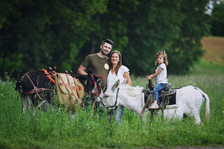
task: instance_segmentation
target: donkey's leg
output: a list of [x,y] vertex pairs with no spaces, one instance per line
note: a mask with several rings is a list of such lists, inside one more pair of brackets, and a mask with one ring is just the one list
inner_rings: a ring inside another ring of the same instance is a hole
[[23,95],[25,96],[21,96],[22,102],[22,114],[25,114],[26,112],[26,110],[30,110],[32,106],[33,105],[31,100],[30,95]]
[[50,106],[51,106],[47,100],[44,100],[42,101],[38,104],[37,109],[41,108],[45,111],[47,111]]
[[201,124],[200,114],[200,110],[202,106],[203,102],[203,98],[201,94],[200,94],[197,96],[196,97],[197,93],[195,96],[195,99],[191,100],[191,103],[189,103],[189,107],[187,108],[189,108],[188,112],[190,117],[194,118],[195,119],[195,123],[199,125],[200,124]]
[[26,99],[28,106],[29,111],[33,105],[32,102],[32,101],[29,95],[26,95]]
[[146,126],[149,116],[149,112],[147,111],[148,112],[145,111],[142,116],[141,118],[144,125],[145,124]]
[[200,117],[200,113],[199,112],[195,112],[194,114],[195,122],[197,125],[202,124],[201,121]]
[[27,100],[26,96],[21,96],[22,104],[22,109],[21,113],[24,114],[25,114],[26,110],[28,107]]
[[198,105],[194,107],[190,113],[190,117],[193,117],[195,119],[195,123],[198,125],[202,124],[201,121],[200,117],[200,113],[201,105],[203,104],[198,103]]
[[32,95],[26,95],[26,99],[28,106],[28,108],[27,109],[31,111],[34,116],[36,110],[32,101],[31,96]]
[[184,109],[182,107],[178,107],[175,111],[175,112],[174,116],[175,114],[174,119],[181,121],[183,118],[184,113],[182,109]]

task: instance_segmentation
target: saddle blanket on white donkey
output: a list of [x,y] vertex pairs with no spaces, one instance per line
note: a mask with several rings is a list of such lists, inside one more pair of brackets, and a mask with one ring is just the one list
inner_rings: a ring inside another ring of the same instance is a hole
[[[167,107],[164,111],[164,116],[163,114],[164,119],[173,120],[175,119],[182,120],[184,114],[195,119],[195,123],[197,124],[201,124],[200,113],[201,107],[205,99],[206,103],[206,107],[205,114],[206,122],[208,122],[210,115],[209,97],[203,91],[196,87],[192,86],[185,86],[187,87],[183,87],[176,89],[176,103],[175,105],[171,105],[172,108]],[[121,85],[118,87],[119,83],[119,79],[113,86],[110,90],[108,90],[104,93],[103,97],[100,102],[101,102],[101,107],[107,106],[108,108],[113,107],[115,107],[121,105],[133,112],[137,114],[136,115],[140,116],[142,111],[145,104],[144,93],[142,92],[143,88],[144,87],[133,87],[126,85]],[[146,115],[147,117],[150,111],[147,109],[145,109],[143,115],[142,119],[145,123],[147,119]]]

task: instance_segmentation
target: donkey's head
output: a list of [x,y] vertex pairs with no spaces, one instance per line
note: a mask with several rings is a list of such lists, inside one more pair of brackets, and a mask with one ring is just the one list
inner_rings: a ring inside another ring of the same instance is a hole
[[119,78],[110,89],[109,87],[105,92],[102,99],[101,98],[101,103],[100,105],[102,109],[104,106],[110,106],[108,107],[113,106],[117,106],[115,105],[116,103],[116,97],[118,93],[117,90],[120,82]]
[[102,81],[99,76],[95,75],[92,73],[88,73],[88,75],[83,75],[75,76],[75,78],[77,78],[82,84],[84,88],[85,93],[90,94],[94,94],[96,92],[100,93],[101,91],[101,87]]

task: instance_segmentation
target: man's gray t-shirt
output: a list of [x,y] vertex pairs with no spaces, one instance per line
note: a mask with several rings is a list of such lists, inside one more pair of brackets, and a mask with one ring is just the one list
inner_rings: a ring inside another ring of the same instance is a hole
[[103,58],[97,55],[99,54],[95,53],[94,54],[90,54],[86,57],[82,63],[83,66],[87,68],[87,70],[92,71],[93,71],[94,74],[98,75],[103,76],[102,81],[102,89],[105,89],[107,85],[107,77],[109,70],[109,58],[107,57]]

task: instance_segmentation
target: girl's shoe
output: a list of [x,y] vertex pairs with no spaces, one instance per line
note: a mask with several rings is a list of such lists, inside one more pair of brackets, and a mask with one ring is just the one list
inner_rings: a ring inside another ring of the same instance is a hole
[[153,103],[149,108],[150,109],[159,109],[159,107],[157,103]]

